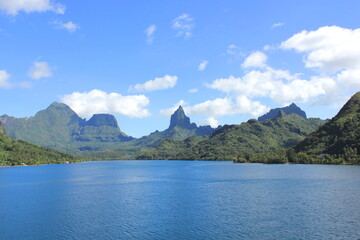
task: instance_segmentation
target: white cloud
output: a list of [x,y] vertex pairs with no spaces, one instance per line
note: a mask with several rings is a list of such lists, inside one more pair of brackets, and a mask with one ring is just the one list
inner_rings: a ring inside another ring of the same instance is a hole
[[219,126],[219,124],[218,120],[213,117],[209,117],[209,118],[204,119],[197,122],[197,125],[202,126],[212,126],[210,127],[215,128]]
[[194,24],[193,18],[192,18],[187,14],[185,13],[181,15],[173,20],[172,24],[172,28],[176,30],[177,32],[176,36],[179,37],[183,37],[186,39],[190,38],[192,34],[192,31],[195,25]]
[[245,96],[251,99],[259,97],[264,97],[269,98],[280,104],[287,104],[293,102],[302,102],[315,101],[317,97],[334,94],[337,92],[339,87],[334,79],[330,77],[312,77],[308,80],[301,79],[300,74],[292,74],[286,70],[273,69],[266,64],[267,56],[260,52],[256,52],[247,57],[242,66],[245,68],[252,67],[260,67],[260,70],[254,70],[246,72],[242,77],[237,77],[231,76],[227,78],[218,78],[206,86],[229,94],[235,94],[235,96]]
[[62,96],[61,99],[62,102],[70,106],[79,116],[87,118],[92,116],[94,114],[99,113],[118,114],[130,117],[142,118],[150,115],[149,111],[145,107],[149,104],[149,100],[146,96],[142,95],[135,95],[123,96],[117,93],[107,93],[103,91],[96,89],[89,92],[75,92],[71,94]]
[[[187,103],[183,100],[178,101],[180,102],[175,103],[172,107],[165,109],[160,110],[160,115],[167,118],[171,116],[179,107],[180,106],[184,107]],[[187,114],[186,110],[185,113]]]
[[12,84],[9,83],[8,80],[10,78],[10,74],[9,74],[4,70],[0,70],[0,88],[11,88]]
[[182,105],[186,114],[203,116],[207,116],[208,118],[212,118],[229,115],[244,114],[249,114],[255,116],[259,116],[267,112],[268,108],[257,101],[253,101],[249,99],[245,96],[238,96],[234,98],[230,97],[218,98],[212,100],[208,100],[201,103],[196,104],[192,106],[189,106],[182,100],[174,105],[170,108],[161,110],[160,112],[163,117],[168,117],[177,109],[179,105]]
[[204,60],[199,64],[198,69],[200,71],[204,71],[206,69],[208,62],[207,60]]
[[149,27],[145,29],[145,33],[147,38],[146,39],[146,40],[148,44],[152,44],[154,39],[154,34],[156,30],[156,25],[150,25]]
[[217,98],[213,100],[208,100],[204,102],[194,105],[190,107],[186,107],[185,110],[187,112],[194,115],[202,115],[206,116],[215,117],[230,115],[241,114],[249,114],[255,116],[259,116],[267,112],[268,108],[257,101],[253,101],[245,96],[238,96],[235,98],[226,97],[224,98]]
[[198,89],[196,88],[191,88],[193,89],[189,89],[188,92],[190,93],[194,93],[198,92]]
[[0,9],[4,10],[6,13],[10,15],[14,15],[18,14],[18,12],[22,11],[27,13],[34,12],[41,12],[52,11],[59,14],[64,14],[65,10],[65,6],[61,4],[55,2],[51,0],[0,0]]
[[45,78],[53,76],[52,75],[51,69],[47,62],[34,62],[32,67],[31,67],[29,71],[28,76],[33,79],[38,79]]
[[257,97],[268,97],[280,104],[286,104],[294,102],[306,102],[315,97],[332,93],[337,87],[336,82],[330,78],[320,78],[314,77],[309,80],[305,80],[297,78],[282,70],[273,70],[272,68],[262,71],[252,71],[245,74],[242,78],[238,78],[231,76],[228,78],[215,79],[208,87],[227,93],[235,93],[235,94],[252,98]]
[[172,88],[176,85],[178,77],[176,76],[165,75],[164,77],[161,77],[150,80],[142,84],[137,84],[133,86],[130,86],[129,91],[136,92],[142,92],[160,90],[165,89]]
[[305,30],[295,35],[280,44],[282,49],[295,49],[296,51],[305,53],[305,66],[309,68],[319,68],[320,70],[332,73],[344,69],[360,69],[360,29],[353,30],[334,26],[325,26],[327,27],[322,27],[315,31],[307,31]]
[[54,21],[53,24],[54,24],[56,29],[61,29],[66,30],[71,33],[74,32],[80,28],[79,26],[71,21],[65,23],[61,21],[57,20],[58,21]]
[[303,31],[294,35],[282,43],[280,47],[283,49],[295,49],[297,52],[304,53],[304,60],[306,68],[312,68],[320,72],[320,74],[330,76],[333,82],[334,80],[340,89],[346,87],[349,89],[360,88],[360,82],[359,78],[360,70],[360,28],[356,29],[349,29],[336,26],[325,26],[313,31]]
[[360,89],[360,67],[359,69],[349,70],[344,70],[337,75],[336,78],[338,82],[350,88]]
[[271,28],[273,29],[276,28],[281,27],[285,25],[285,23],[281,22],[277,22],[279,23],[274,23]]
[[242,65],[243,68],[257,67],[261,68],[266,66],[265,65],[267,60],[267,56],[263,53],[259,51],[257,51],[248,56],[245,60]]
[[161,110],[160,113],[162,116],[167,117],[171,116],[177,108],[181,105],[187,115],[205,116],[207,118],[199,122],[200,125],[209,125],[216,128],[219,124],[215,118],[217,117],[233,115],[242,114],[248,114],[257,117],[269,111],[269,108],[258,101],[254,101],[250,99],[244,95],[237,95],[235,96],[230,96],[222,98],[217,98],[210,100],[205,101],[191,106],[187,104],[184,100],[181,100],[170,108]]

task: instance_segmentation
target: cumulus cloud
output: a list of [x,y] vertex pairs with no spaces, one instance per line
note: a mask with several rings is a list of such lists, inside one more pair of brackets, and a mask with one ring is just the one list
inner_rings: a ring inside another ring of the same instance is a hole
[[219,126],[219,124],[218,120],[213,117],[209,117],[209,118],[204,119],[197,122],[197,125],[202,126],[212,126],[210,127],[215,128]]
[[360,67],[360,28],[356,29],[349,29],[336,26],[325,26],[313,31],[303,31],[294,35],[282,43],[280,47],[283,49],[293,49],[300,53],[304,53],[304,60],[306,68],[313,68],[323,73],[333,75],[333,78],[340,84],[350,88],[356,88],[360,87],[359,75]]
[[238,95],[241,95],[252,98],[259,97],[268,97],[280,104],[286,104],[294,102],[306,102],[315,97],[332,93],[337,87],[336,82],[330,78],[320,78],[314,77],[309,80],[300,79],[290,75],[286,72],[277,72],[278,70],[265,70],[263,71],[251,71],[244,75],[243,78],[231,76],[228,78],[222,78],[214,80],[208,87],[227,93],[234,93]]
[[242,65],[244,68],[255,67],[259,67],[260,69],[246,72],[242,77],[237,77],[231,76],[227,78],[220,78],[213,81],[207,85],[207,87],[218,90],[225,93],[231,93],[237,96],[245,96],[251,99],[259,97],[264,97],[269,98],[280,104],[288,104],[292,102],[307,102],[318,97],[336,93],[338,90],[338,86],[335,80],[330,77],[318,77],[314,76],[307,80],[306,79],[302,79],[300,74],[291,74],[289,71],[285,70],[274,69],[266,64],[267,57],[264,53],[256,52],[247,57]]
[[149,111],[145,107],[149,104],[149,100],[146,96],[142,95],[134,95],[124,96],[118,93],[107,93],[100,90],[95,89],[89,92],[79,93],[81,92],[75,92],[71,94],[62,96],[61,99],[62,102],[68,105],[80,116],[86,118],[90,117],[94,114],[99,113],[118,114],[130,117],[142,118],[150,115]]
[[0,0],[0,8],[8,14],[10,15],[14,15],[18,14],[18,12],[22,11],[27,13],[36,12],[41,12],[52,11],[59,14],[64,14],[65,10],[65,6],[61,4],[55,2],[51,0]]
[[162,110],[160,112],[162,116],[168,117],[177,109],[179,105],[183,106],[184,110],[187,114],[194,115],[211,117],[213,118],[223,116],[241,114],[249,114],[253,116],[259,116],[267,112],[269,108],[257,101],[253,101],[245,96],[238,96],[234,98],[230,97],[218,98],[212,100],[208,100],[194,105],[193,106],[189,106],[182,100],[170,108]]
[[221,98],[217,98],[213,100],[208,100],[204,102],[194,105],[190,107],[186,107],[185,110],[191,114],[196,115],[202,115],[206,116],[215,117],[230,115],[241,114],[249,114],[255,116],[259,116],[267,112],[268,108],[257,101],[253,101],[246,97],[242,95],[243,96],[238,96],[234,99],[230,97]]
[[161,77],[150,80],[142,84],[137,84],[133,86],[130,86],[129,91],[134,92],[143,92],[160,90],[165,89],[172,88],[176,85],[178,77],[176,76],[165,75],[164,77]]
[[52,75],[51,69],[47,62],[34,62],[32,66],[29,71],[28,76],[33,79],[38,79],[51,77]]
[[358,69],[350,69],[341,71],[339,74],[337,74],[336,78],[338,82],[350,88],[360,89],[360,68]]
[[311,68],[319,68],[320,70],[332,73],[344,69],[359,69],[360,65],[360,29],[355,29],[355,30],[343,28],[336,26],[325,26],[327,27],[322,27],[314,31],[307,31],[305,30],[295,35],[280,44],[282,49],[294,49],[299,52],[305,53],[305,66]]
[[194,22],[193,18],[190,17],[189,14],[184,13],[173,20],[172,24],[172,28],[177,31],[176,37],[183,37],[186,39],[190,38],[191,37],[194,26]]
[[64,22],[57,20],[58,21],[54,21],[53,24],[54,24],[56,29],[60,29],[65,30],[71,33],[74,32],[79,29],[79,26],[71,21],[67,22],[64,23]]
[[207,60],[204,60],[199,64],[198,69],[200,71],[204,71],[206,69],[208,62]]
[[146,39],[146,40],[148,44],[152,44],[154,39],[154,34],[156,30],[156,25],[150,25],[149,27],[145,29]]
[[9,74],[4,70],[0,70],[0,88],[9,88],[13,85],[9,83],[8,80],[10,78],[10,74]]
[[266,66],[267,56],[263,53],[259,51],[257,51],[248,56],[245,60],[242,65],[243,68],[257,67],[261,68]]
[[277,22],[279,23],[274,23],[271,28],[273,29],[276,28],[281,27],[285,25],[285,23],[281,22]]

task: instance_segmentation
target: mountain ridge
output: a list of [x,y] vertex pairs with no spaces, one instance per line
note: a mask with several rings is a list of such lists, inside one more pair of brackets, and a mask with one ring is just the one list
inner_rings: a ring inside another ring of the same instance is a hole
[[339,155],[348,153],[348,151],[352,151],[357,154],[358,150],[360,150],[360,92],[358,92],[352,96],[332,119],[310,135],[297,145],[294,148],[296,152],[303,152],[309,154],[313,154],[317,155],[322,154]]
[[88,120],[80,118],[70,107],[63,103],[54,102],[45,109],[38,111],[34,116],[26,118],[17,118],[6,115],[0,116],[0,122],[2,122],[7,133],[11,137],[29,142],[35,144],[71,153],[79,153],[85,149],[91,151],[94,147],[100,149],[107,148],[109,144],[118,142],[127,141],[134,139],[121,131],[114,116],[109,114],[97,114]]
[[251,119],[244,123],[231,125],[226,125],[216,130],[208,137],[190,137],[182,141],[178,141],[169,139],[162,142],[156,147],[137,156],[137,159],[168,159],[203,160],[232,160],[243,159],[250,153],[264,153],[270,151],[274,151],[293,146],[305,138],[306,135],[315,130],[326,121],[312,118],[306,119],[296,114],[291,114],[287,115],[281,110],[276,118],[267,120],[261,122],[255,119]]
[[273,119],[277,117],[280,111],[284,111],[282,112],[287,115],[292,114],[296,114],[306,119],[307,117],[306,113],[294,103],[293,103],[288,106],[282,108],[278,108],[272,109],[267,113],[263,115],[258,118],[258,121],[262,122],[266,120]]

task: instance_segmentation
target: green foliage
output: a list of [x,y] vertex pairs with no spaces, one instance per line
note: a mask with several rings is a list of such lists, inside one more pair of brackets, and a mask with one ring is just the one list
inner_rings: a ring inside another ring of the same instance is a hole
[[45,164],[56,163],[77,162],[82,159],[74,157],[73,156],[50,149],[38,146],[25,142],[21,140],[16,140],[9,137],[2,133],[0,133],[0,163],[4,165],[30,165]]
[[351,155],[357,155],[357,153],[360,148],[360,93],[357,93],[349,100],[334,118],[311,134],[303,141],[294,147],[296,152],[304,152],[311,155],[328,155],[343,156],[346,158]]
[[116,120],[112,115],[104,114],[99,114],[95,115],[88,121],[79,117],[71,108],[64,104],[54,102],[45,110],[40,111],[33,117],[16,119],[18,118],[10,117],[5,115],[0,117],[1,121],[5,122],[5,126],[7,134],[15,139],[19,139],[39,145],[51,148],[69,153],[78,155],[85,154],[90,151],[100,151],[106,149],[116,148],[118,143],[134,139],[121,132],[118,126]]
[[[166,140],[162,142],[156,147],[147,151],[143,152],[136,157],[138,159],[173,159],[196,160],[223,160],[246,161],[248,154],[273,152],[283,148],[293,146],[303,139],[308,134],[316,129],[325,122],[319,119],[306,119],[295,114],[282,115],[274,119],[261,122],[253,119],[239,125],[226,125],[220,129],[215,131],[210,137],[192,137],[182,141],[170,140]],[[268,160],[274,162],[276,161],[287,162],[283,159],[275,160],[276,157],[267,156],[270,158],[274,158],[274,160]],[[263,158],[259,154],[258,159]]]
[[285,163],[304,164],[360,164],[360,155],[345,155],[347,154],[333,155],[322,154],[320,155],[309,154],[302,152],[296,153],[292,147],[291,149],[287,150],[283,149],[278,151],[265,153],[260,153],[246,154],[245,158],[238,159],[233,161],[236,163],[269,163],[276,164],[281,163],[281,164]]

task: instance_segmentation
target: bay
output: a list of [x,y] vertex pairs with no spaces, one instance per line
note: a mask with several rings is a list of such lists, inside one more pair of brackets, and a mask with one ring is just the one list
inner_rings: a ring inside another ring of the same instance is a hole
[[360,166],[235,164],[227,162],[171,161],[108,161],[106,162],[86,162],[78,164],[50,165],[22,167],[0,168],[0,239],[41,239],[72,239],[76,240],[89,239],[360,239]]

